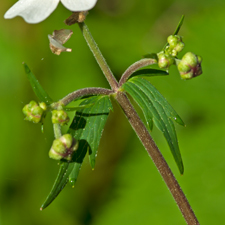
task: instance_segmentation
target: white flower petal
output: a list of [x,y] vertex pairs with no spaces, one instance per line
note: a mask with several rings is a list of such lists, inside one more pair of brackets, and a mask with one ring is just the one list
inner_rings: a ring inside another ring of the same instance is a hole
[[4,17],[5,19],[9,19],[19,16],[23,17],[26,22],[31,23],[38,23],[42,21],[48,17],[56,8],[60,0],[20,0],[14,4],[5,14]]
[[81,11],[85,11],[89,10],[94,7],[97,1],[98,0],[61,0],[62,4],[68,9],[71,11],[76,12]]

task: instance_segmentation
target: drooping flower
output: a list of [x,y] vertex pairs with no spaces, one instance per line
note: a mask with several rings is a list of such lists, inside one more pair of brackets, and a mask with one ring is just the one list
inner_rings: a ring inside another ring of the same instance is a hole
[[61,1],[64,6],[68,9],[73,12],[85,11],[89,10],[94,7],[95,3],[96,4],[97,0],[20,0],[14,4],[5,14],[4,17],[6,19],[10,19],[19,16],[23,17],[26,22],[29,23],[38,23],[46,19],[56,8],[59,2]]

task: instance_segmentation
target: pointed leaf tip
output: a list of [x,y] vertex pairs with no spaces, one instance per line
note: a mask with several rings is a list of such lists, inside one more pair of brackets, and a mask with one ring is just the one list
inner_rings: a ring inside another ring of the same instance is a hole
[[184,20],[184,15],[182,15],[182,16],[175,31],[174,34],[175,35],[177,35],[179,32]]
[[52,103],[53,102],[52,100],[44,89],[39,82],[35,76],[31,71],[29,67],[28,67],[26,63],[23,63],[25,71],[27,75],[29,81],[34,92],[40,101],[41,102],[43,102],[47,104],[47,105]]
[[126,82],[123,86],[124,90],[128,92],[131,96],[138,104],[142,110],[144,115],[147,122],[152,123],[152,119],[156,126],[163,134],[170,148],[172,154],[176,163],[181,174],[183,174],[184,169],[182,160],[178,144],[175,128],[172,119],[176,118],[176,122],[182,123],[183,122],[173,108],[169,104],[166,100],[151,83],[144,79],[139,77],[135,77]]

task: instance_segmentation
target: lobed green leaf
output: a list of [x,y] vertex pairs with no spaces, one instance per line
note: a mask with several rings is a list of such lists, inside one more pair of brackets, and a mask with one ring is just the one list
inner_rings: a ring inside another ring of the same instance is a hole
[[124,90],[129,93],[132,98],[136,101],[143,111],[145,118],[150,129],[152,129],[152,121],[156,126],[163,134],[166,139],[171,151],[177,165],[181,174],[183,174],[184,169],[182,160],[178,144],[175,128],[172,119],[182,125],[185,125],[179,116],[166,100],[150,82],[142,78],[135,77],[126,82],[123,86]]
[[[74,154],[71,162],[61,162],[60,169],[58,175],[50,193],[41,208],[42,209],[46,208],[57,196],[60,193],[67,183],[69,181],[73,188],[76,181],[84,158],[88,151],[90,163],[93,169],[95,164],[95,159],[97,155],[97,151],[102,133],[107,119],[110,111],[112,108],[111,102],[108,96],[93,96],[86,99],[80,103],[81,108],[77,111],[68,131],[68,133],[71,133],[74,138],[80,142],[78,148]],[[84,107],[88,105],[90,107]]]
[[91,107],[82,109],[82,110],[77,111],[72,124],[71,125],[69,131],[76,139],[80,140],[84,140],[88,143],[85,144],[83,148],[87,148],[87,149],[89,153],[89,158],[92,169],[95,165],[95,160],[97,153],[97,151],[101,136],[107,119],[110,111],[112,108],[111,102],[109,98],[109,96],[95,96],[87,99],[83,101],[80,105],[80,106],[84,106],[89,104],[93,104]]

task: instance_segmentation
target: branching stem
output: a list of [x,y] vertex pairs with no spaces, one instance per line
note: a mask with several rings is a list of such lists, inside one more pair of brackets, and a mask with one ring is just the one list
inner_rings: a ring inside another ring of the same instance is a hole
[[150,156],[155,164],[159,172],[163,178],[172,195],[184,217],[188,225],[195,225],[199,224],[199,223],[191,207],[182,190],[173,174],[165,160],[160,151],[156,145],[148,131],[136,112],[126,95],[122,92],[117,92],[116,99],[120,105],[129,121],[134,130]]
[[[87,27],[84,23],[80,23],[79,25],[90,49],[92,52],[110,85],[113,91],[116,95],[116,99],[120,105],[134,130],[147,151],[149,155],[152,159],[170,191],[178,206],[186,221],[188,225],[198,225],[199,223],[190,205],[177,181],[165,160],[160,151],[156,145],[148,131],[133,107],[130,102],[125,93],[118,90],[118,83],[112,73],[89,31]],[[154,63],[153,59],[144,59],[135,63],[128,68],[123,75],[120,81],[121,86],[129,77],[132,73],[138,69],[143,67]]]

